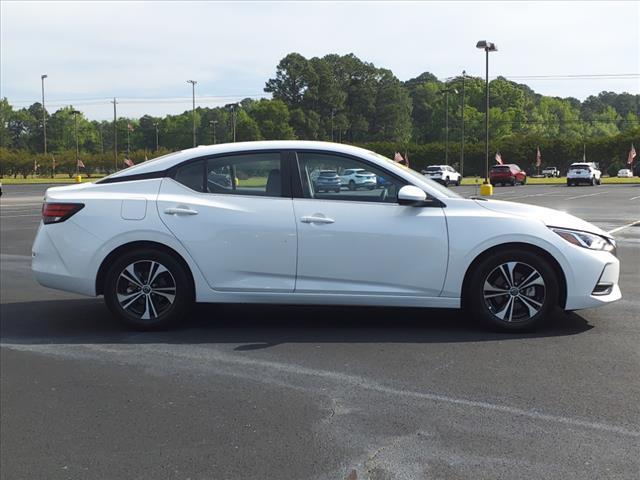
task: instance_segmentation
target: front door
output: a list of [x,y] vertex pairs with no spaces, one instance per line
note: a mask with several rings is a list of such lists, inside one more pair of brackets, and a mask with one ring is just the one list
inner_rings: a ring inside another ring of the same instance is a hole
[[[404,295],[433,297],[440,295],[446,274],[448,251],[447,229],[443,208],[402,206],[397,203],[397,192],[406,182],[392,174],[363,160],[331,153],[306,151],[297,153],[303,197],[294,199],[295,216],[298,226],[298,266],[295,292],[301,293]],[[335,170],[339,176],[347,169],[361,168],[377,177],[376,188],[349,189],[349,185],[343,185],[339,193],[314,190],[313,172],[317,170]]]

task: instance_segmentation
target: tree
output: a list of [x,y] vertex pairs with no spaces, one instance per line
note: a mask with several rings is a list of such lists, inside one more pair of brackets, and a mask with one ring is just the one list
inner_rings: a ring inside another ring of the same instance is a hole
[[286,139],[294,139],[295,135],[293,129],[289,123],[290,118],[289,111],[286,104],[280,100],[269,100],[263,99],[254,104],[249,112],[251,117],[255,120],[263,138],[267,140]]

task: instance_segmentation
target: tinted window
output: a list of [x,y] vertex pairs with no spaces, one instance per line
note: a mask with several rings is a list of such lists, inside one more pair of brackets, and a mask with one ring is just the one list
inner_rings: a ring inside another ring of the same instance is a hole
[[[397,203],[397,191],[406,184],[384,170],[356,159],[332,154],[309,152],[298,153],[298,160],[304,197],[318,199],[329,199],[345,201],[376,202]],[[334,172],[335,182],[318,181],[319,175],[315,173],[325,170],[330,170]]]
[[208,193],[224,194],[267,196],[282,196],[280,153],[276,152],[270,153],[258,153],[235,155],[215,158],[207,160],[206,175],[206,188]]
[[196,161],[180,167],[177,170],[174,179],[178,182],[193,190],[199,192],[203,192],[204,161]]

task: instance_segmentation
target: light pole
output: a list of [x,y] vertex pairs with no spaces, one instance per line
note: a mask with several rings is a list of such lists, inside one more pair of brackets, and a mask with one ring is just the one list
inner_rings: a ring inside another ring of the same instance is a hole
[[187,80],[187,83],[190,83],[192,86],[192,109],[193,131],[193,147],[196,147],[196,130],[195,109],[195,86],[198,82],[194,80]]
[[81,113],[77,110],[74,110],[71,112],[74,116],[74,128],[75,132],[76,154],[75,158],[76,162],[76,177],[78,177],[79,173],[79,143],[78,138],[77,119],[77,115]]
[[231,108],[232,118],[232,122],[233,140],[234,144],[236,141],[236,130],[237,114],[237,110],[238,104],[232,104],[230,108]]
[[113,103],[114,119],[114,164],[115,170],[116,172],[118,168],[117,153],[117,117],[116,108],[117,102],[115,96],[113,100],[111,103]]
[[334,120],[335,110],[333,107],[331,110],[331,141],[334,142]]
[[213,139],[213,144],[216,144],[216,127],[218,123],[218,120],[213,120],[209,121],[209,123],[212,127]]
[[494,52],[498,50],[496,45],[494,43],[484,40],[478,41],[476,47],[485,51],[486,57],[486,80],[485,93],[486,101],[485,124],[485,149],[486,161],[485,180],[485,184],[489,184],[489,110],[489,52]]
[[156,148],[155,150],[158,151],[159,147],[159,137],[158,122],[154,123],[155,130]]
[[460,171],[461,177],[464,177],[464,157],[465,135],[465,131],[464,133],[465,125],[465,110],[464,112],[465,104],[465,80],[466,72],[467,71],[463,70],[462,75],[462,84],[461,107],[461,142],[460,165]]
[[448,165],[448,147],[449,143],[448,139],[449,135],[448,116],[449,112],[449,101],[448,97],[451,92],[458,94],[456,88],[446,87],[440,92],[445,95],[445,165]]
[[[43,121],[43,138],[44,154],[46,159],[47,151],[47,146],[46,125],[46,116],[45,103],[44,84],[44,80],[49,77],[45,74],[41,75],[42,97]],[[52,172],[52,179],[55,174],[53,169],[56,167],[53,167]]]
[[101,146],[101,154],[104,154],[104,147],[103,130],[103,126],[101,122],[99,125],[99,130]]

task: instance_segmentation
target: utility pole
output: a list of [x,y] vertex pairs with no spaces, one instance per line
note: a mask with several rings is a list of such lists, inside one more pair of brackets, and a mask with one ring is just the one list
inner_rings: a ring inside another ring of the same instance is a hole
[[466,72],[464,69],[462,72],[462,84],[461,107],[461,141],[460,172],[462,179],[464,176],[464,157],[465,135],[465,80]]
[[111,103],[113,103],[114,113],[114,161],[115,171],[119,170],[118,169],[117,150],[118,152],[117,145],[117,117],[116,108],[117,102],[115,96],[113,100]]
[[104,154],[104,146],[103,131],[103,127],[102,123],[100,123],[99,128],[100,139],[101,145],[101,153]]
[[[46,159],[47,153],[47,147],[46,124],[46,115],[45,102],[44,85],[44,81],[48,76],[45,74],[41,75],[42,95],[43,122],[43,137],[44,155]],[[55,168],[53,165],[52,170],[52,179],[55,174],[54,170]]]
[[158,126],[158,122],[154,123],[155,130],[156,144],[156,151],[158,151],[159,147],[159,137]]
[[192,110],[193,132],[193,147],[196,147],[196,129],[195,108],[195,86],[198,82],[194,80],[187,80],[187,83],[190,83],[192,86]]
[[231,106],[232,120],[233,140],[234,144],[236,141],[236,128],[237,114],[236,110],[237,104],[232,104]]
[[79,145],[78,136],[77,121],[77,117],[80,113],[78,110],[74,110],[71,112],[74,116],[74,128],[75,132],[76,154],[75,158],[76,162],[76,177],[80,176],[79,175]]
[[131,125],[128,121],[127,124],[127,158],[131,157],[130,156],[130,137]]
[[449,93],[453,92],[457,94],[457,89],[449,87],[445,87],[445,88],[441,93],[445,95],[445,165],[448,165],[449,133],[449,124],[448,120],[449,114]]
[[331,110],[331,140],[333,143],[334,139],[334,118],[335,110],[333,107]]
[[208,123],[212,126],[213,140],[213,144],[216,144],[216,127],[219,122],[217,121],[219,120],[212,120]]

